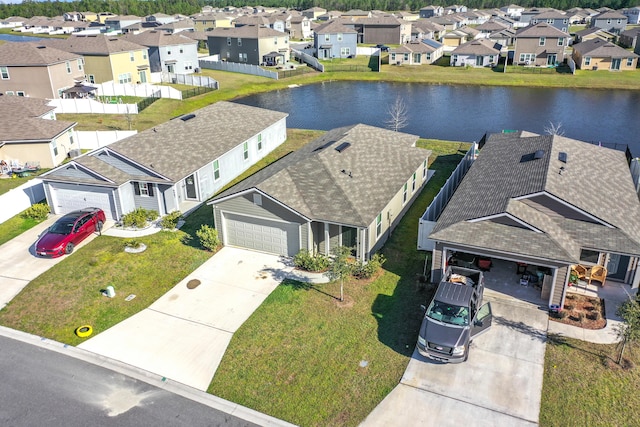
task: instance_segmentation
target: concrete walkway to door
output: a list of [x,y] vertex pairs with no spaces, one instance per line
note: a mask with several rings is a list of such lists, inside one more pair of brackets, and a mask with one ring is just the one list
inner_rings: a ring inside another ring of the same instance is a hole
[[84,349],[123,362],[200,390],[206,390],[218,367],[234,332],[246,321],[268,296],[294,269],[289,260],[278,256],[229,247],[225,247],[185,278],[148,308],[140,312],[79,345]]

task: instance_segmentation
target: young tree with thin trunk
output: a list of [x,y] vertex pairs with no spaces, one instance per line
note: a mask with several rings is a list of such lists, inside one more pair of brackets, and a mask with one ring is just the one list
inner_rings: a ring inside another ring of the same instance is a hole
[[624,302],[617,310],[617,314],[622,318],[622,322],[614,327],[616,333],[620,341],[621,348],[617,362],[619,365],[622,361],[623,357],[627,345],[640,340],[640,305],[637,299]]
[[340,302],[344,301],[344,278],[350,275],[352,265],[348,260],[351,253],[351,248],[340,246],[333,250],[333,257],[328,270],[324,273],[331,281],[340,280]]
[[386,122],[388,128],[392,130],[397,132],[408,125],[407,113],[408,113],[406,105],[403,100],[399,95],[393,104],[389,107],[388,112],[389,119]]
[[563,136],[564,134],[564,129],[562,129],[562,122],[559,122],[555,123],[550,121],[548,125],[544,128],[545,133],[549,135],[554,135]]

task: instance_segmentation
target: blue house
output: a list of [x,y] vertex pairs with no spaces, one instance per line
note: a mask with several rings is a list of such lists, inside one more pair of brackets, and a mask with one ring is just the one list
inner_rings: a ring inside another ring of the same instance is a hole
[[314,46],[317,58],[322,59],[356,57],[357,41],[358,34],[356,30],[349,28],[342,24],[336,21],[331,21],[316,28],[314,34]]

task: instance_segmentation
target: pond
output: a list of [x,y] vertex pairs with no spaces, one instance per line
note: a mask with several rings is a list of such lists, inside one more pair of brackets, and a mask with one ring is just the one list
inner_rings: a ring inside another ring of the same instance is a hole
[[0,34],[0,40],[6,41],[17,42],[35,42],[43,39],[40,37],[24,36],[9,34]]
[[551,124],[560,125],[565,136],[589,142],[608,144],[628,144],[635,156],[640,155],[640,91],[501,87],[372,82],[327,82],[254,95],[235,101],[241,103],[288,113],[287,127],[327,130],[359,122],[385,128],[390,118],[389,110],[398,97],[406,107],[407,126],[400,130],[428,138],[460,141],[479,141],[486,132],[508,129],[525,130],[542,134]]

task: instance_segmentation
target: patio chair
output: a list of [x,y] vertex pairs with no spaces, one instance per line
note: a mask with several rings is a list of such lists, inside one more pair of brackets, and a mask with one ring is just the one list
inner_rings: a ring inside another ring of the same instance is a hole
[[589,285],[594,280],[601,282],[601,285],[604,286],[605,284],[607,274],[607,270],[605,267],[597,265],[597,266],[592,267],[590,273],[588,281]]
[[572,269],[577,275],[579,280],[585,280],[587,279],[588,271],[587,267],[583,266],[584,265],[576,264]]

